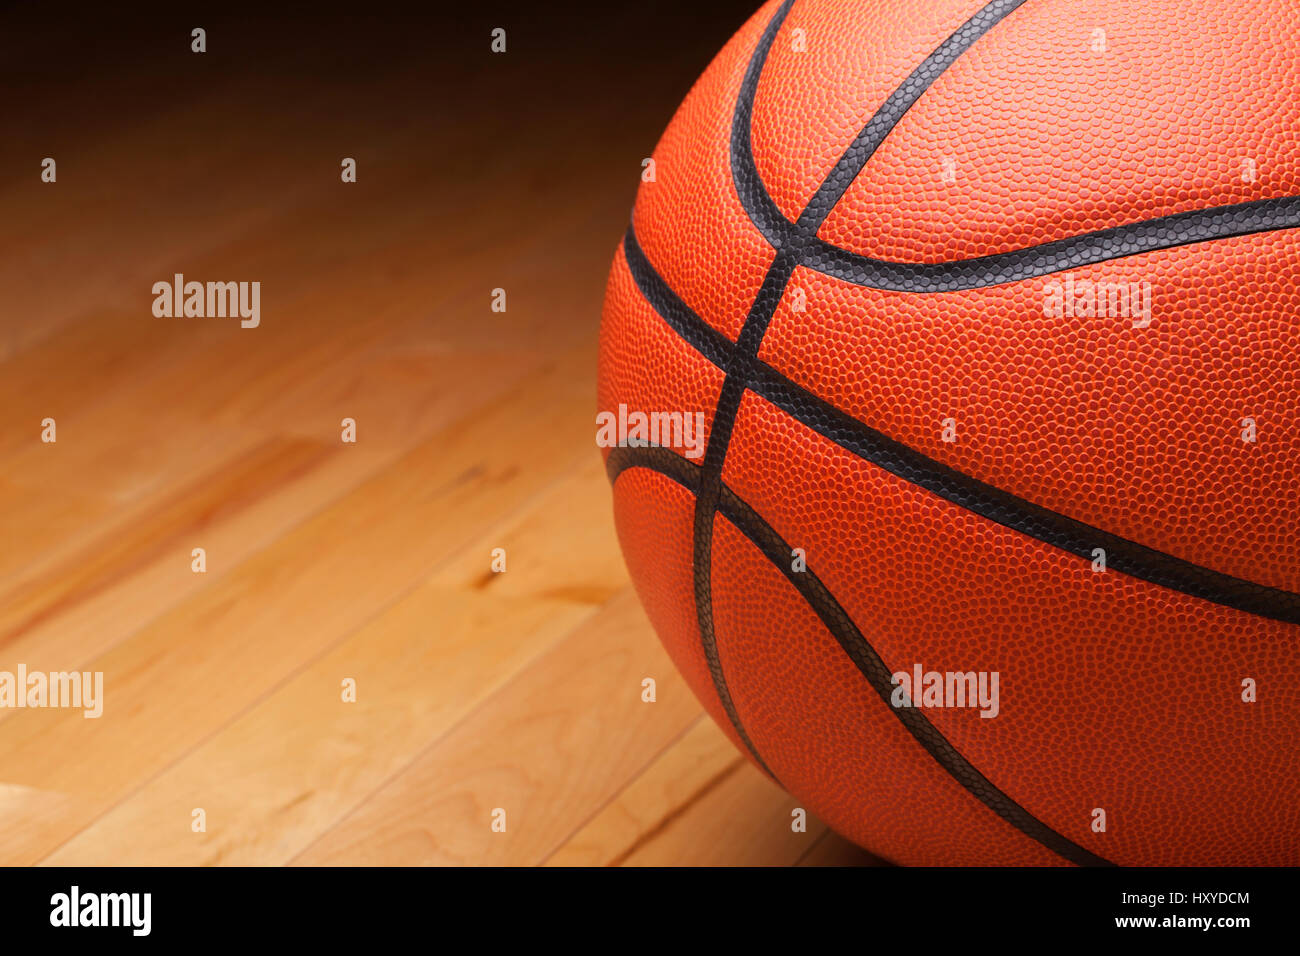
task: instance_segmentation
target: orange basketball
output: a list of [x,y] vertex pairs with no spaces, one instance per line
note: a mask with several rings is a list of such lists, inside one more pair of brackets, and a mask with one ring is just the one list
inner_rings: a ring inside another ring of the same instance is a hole
[[696,695],[742,751],[830,827],[883,857],[903,864],[1300,864],[1300,71],[1300,7],[1292,0],[1231,4],[1216,0],[772,0],[739,31],[693,88],[653,153],[610,275],[601,334],[599,401],[618,530],[630,572],[654,627]]

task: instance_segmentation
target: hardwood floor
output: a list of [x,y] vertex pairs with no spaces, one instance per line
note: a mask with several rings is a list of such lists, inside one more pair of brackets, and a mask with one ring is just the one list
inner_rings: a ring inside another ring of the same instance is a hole
[[[703,713],[672,667],[631,590],[612,526],[608,489],[594,442],[595,343],[606,270],[632,200],[641,161],[692,79],[741,18],[735,11],[704,27],[677,3],[648,35],[630,12],[605,11],[613,48],[585,47],[572,22],[522,21],[508,70],[488,60],[486,18],[437,36],[452,52],[429,59],[411,39],[382,56],[385,32],[372,23],[341,53],[342,27],[279,63],[273,38],[291,43],[295,24],[212,24],[209,59],[188,53],[188,24],[151,21],[117,59],[44,74],[39,65],[67,39],[55,21],[6,23],[31,32],[8,85],[19,107],[0,182],[0,669],[103,672],[103,717],[71,709],[0,709],[0,862],[8,864],[834,864],[874,862],[815,822],[791,832],[792,799],[745,762]],[[234,318],[154,318],[151,285],[178,272],[199,281],[261,281],[262,324],[243,330]],[[339,182],[343,156],[358,158],[358,182]],[[44,156],[58,160],[57,183],[39,181]],[[657,702],[640,701],[644,677],[658,681]],[[490,572],[494,548],[506,549],[507,572]],[[358,441],[340,441],[343,419],[356,420]],[[57,422],[57,443],[41,442],[43,419]],[[496,288],[507,290],[507,312],[490,310]],[[205,550],[206,572],[192,571],[194,548]]]

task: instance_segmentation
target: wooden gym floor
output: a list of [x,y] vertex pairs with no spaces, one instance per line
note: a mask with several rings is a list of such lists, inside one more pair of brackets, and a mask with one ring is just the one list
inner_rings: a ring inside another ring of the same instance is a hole
[[[688,86],[753,4],[721,4],[704,21],[690,3],[535,15],[503,8],[441,24],[343,19],[256,21],[166,13],[64,15],[47,4],[0,15],[7,124],[0,165],[0,670],[103,671],[103,717],[66,709],[0,709],[0,862],[7,864],[824,864],[876,862],[814,821],[792,833],[792,800],[747,763],[703,714],[653,635],[624,571],[594,433],[595,345],[605,274],[633,198],[641,163]],[[262,282],[262,326],[245,330],[233,319],[154,318],[152,285],[177,273],[190,279]],[[510,52],[492,59],[488,31],[506,26]],[[207,27],[209,53],[189,53],[191,27]],[[359,182],[341,184],[339,162],[355,156]],[[658,681],[657,703],[640,701],[642,678]],[[492,549],[506,549],[507,573],[490,573]],[[44,157],[57,160],[57,183],[39,181]],[[340,442],[342,419],[356,419],[358,442]],[[507,312],[490,311],[494,288],[507,290]],[[57,443],[40,441],[45,418],[56,420]],[[205,549],[207,572],[191,571],[193,549]],[[506,832],[491,828],[494,809],[505,809]]]

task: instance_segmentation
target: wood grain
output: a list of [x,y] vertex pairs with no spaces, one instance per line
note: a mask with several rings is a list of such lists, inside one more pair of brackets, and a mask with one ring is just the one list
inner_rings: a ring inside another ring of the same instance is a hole
[[[300,22],[216,23],[223,60],[169,50],[175,23],[123,13],[121,43],[77,41],[55,14],[33,9],[0,14],[0,25],[29,38],[6,62],[13,105],[0,171],[0,668],[102,671],[106,688],[102,718],[67,709],[0,709],[0,864],[425,864],[474,865],[833,864],[866,862],[813,819],[802,834],[790,830],[794,801],[744,759],[702,712],[651,630],[621,562],[604,471],[594,440],[596,335],[609,260],[624,227],[642,161],[689,82],[740,20],[730,13],[711,32],[685,3],[655,38],[637,11],[609,4],[590,25],[615,39],[593,46],[564,12],[519,21],[519,53],[492,63],[461,25],[431,34],[450,48],[430,58],[427,38],[358,21],[299,45]],[[232,319],[154,318],[151,285],[178,272],[196,280],[260,280],[263,325],[246,331]],[[58,157],[58,183],[38,181],[43,156]],[[338,181],[343,156],[358,159],[358,182]],[[537,89],[561,108],[541,109],[519,89]],[[342,419],[357,421],[357,443],[340,441]],[[44,418],[57,421],[57,443],[40,441]],[[496,288],[508,293],[506,312],[490,309]],[[193,549],[205,550],[206,572],[192,571]],[[495,548],[506,551],[506,572],[491,569]],[[656,681],[656,700],[641,699],[644,679]]]

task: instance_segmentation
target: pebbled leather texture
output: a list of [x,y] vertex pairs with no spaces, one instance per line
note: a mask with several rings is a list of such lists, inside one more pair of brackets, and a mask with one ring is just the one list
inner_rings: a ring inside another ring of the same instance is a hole
[[[1300,10],[1281,3],[1238,9],[1212,38],[1189,17],[1196,4],[1018,1],[914,4],[787,0],[759,10],[698,82],[656,150],[657,182],[645,183],[610,277],[601,337],[599,406],[704,412],[708,447],[699,463],[670,448],[618,448],[607,454],[620,536],[644,604],[695,692],[752,759],[843,834],[900,863],[1300,863],[1300,760],[1290,742],[1300,725],[1300,334],[1300,177],[1294,133],[1296,40],[1277,48],[1276,22],[1300,23]],[[1000,715],[891,706],[889,675],[921,661],[927,669],[999,671],[1008,696]],[[1151,317],[1046,314],[1047,282],[1073,280],[1150,286]],[[689,563],[656,561],[664,536],[647,530],[661,507],[683,535],[682,493],[691,499]],[[1086,87],[1047,71],[1046,56],[1113,59]],[[1170,36],[1182,43],[1167,73],[1135,77],[1120,55],[1149,60]],[[1226,86],[1240,95],[1199,120],[1187,114]],[[1267,706],[1240,701],[1243,677],[1273,688]],[[1243,155],[1268,168],[1247,184],[1228,174]],[[1242,443],[1241,418],[1257,418],[1268,437]],[[791,549],[807,552],[807,571],[791,569]],[[944,420],[955,422],[958,440],[941,440]],[[1061,135],[1030,137],[1052,119]],[[1115,826],[1093,830],[1098,807]]]

